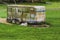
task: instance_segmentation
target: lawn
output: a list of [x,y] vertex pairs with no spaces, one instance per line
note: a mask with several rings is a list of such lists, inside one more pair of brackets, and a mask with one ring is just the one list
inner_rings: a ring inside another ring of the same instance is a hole
[[[47,22],[51,23],[52,25],[48,28],[44,28],[36,27],[38,28],[31,27],[27,27],[14,24],[13,25],[9,25],[0,23],[0,40],[60,40],[60,8],[59,10],[60,4],[59,6],[60,3],[58,2],[59,3],[53,2],[55,3],[47,4],[43,4],[45,6],[46,6],[46,18]],[[7,11],[6,10],[7,6],[5,5],[0,4],[0,17],[4,18],[8,15],[6,15]],[[38,5],[42,5],[42,4],[35,3],[37,4],[33,4],[34,5],[37,5],[38,4]],[[31,4],[29,4],[31,5],[33,5]],[[25,4],[26,4],[26,3],[25,2]],[[56,8],[57,8],[57,9],[56,10]]]

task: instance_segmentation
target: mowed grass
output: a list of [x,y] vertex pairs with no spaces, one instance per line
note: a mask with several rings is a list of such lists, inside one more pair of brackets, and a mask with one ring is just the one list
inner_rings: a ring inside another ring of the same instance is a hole
[[7,17],[7,6],[3,4],[4,5],[0,4],[0,17],[5,18]]
[[53,26],[49,28],[39,28],[29,27],[25,27],[18,25],[12,25],[0,24],[0,39],[3,40],[60,40],[60,27],[55,27],[57,26],[53,27]]
[[[52,24],[49,28],[45,28],[37,27],[38,28],[34,27],[27,27],[14,24],[13,25],[9,25],[0,23],[0,40],[60,40],[60,8],[59,10],[60,5],[56,5],[59,4],[60,4],[60,3],[59,3],[53,2],[55,3],[47,4],[42,4],[46,6],[46,21],[50,23],[51,24]],[[4,5],[1,6],[0,4],[0,9],[1,9],[0,13],[0,17],[4,18],[4,17],[8,16],[5,14],[7,13],[6,8],[6,6]],[[33,5],[35,5],[34,3]],[[39,3],[38,5],[40,5]],[[52,8],[53,8],[53,9],[52,10]],[[56,8],[57,8],[57,9],[56,10]]]

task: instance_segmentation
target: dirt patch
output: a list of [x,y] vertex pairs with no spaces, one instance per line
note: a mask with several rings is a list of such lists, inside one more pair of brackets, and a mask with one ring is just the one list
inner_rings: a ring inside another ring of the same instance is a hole
[[[49,27],[51,25],[47,24],[42,24],[44,25],[28,25],[31,27]],[[8,23],[6,20],[6,18],[0,18],[0,23],[2,23],[11,25],[13,24]]]
[[6,18],[0,18],[0,23],[9,24],[11,24],[6,21]]

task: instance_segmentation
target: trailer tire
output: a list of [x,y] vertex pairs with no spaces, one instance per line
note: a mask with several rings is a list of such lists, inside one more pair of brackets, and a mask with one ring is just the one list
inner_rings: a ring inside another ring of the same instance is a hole
[[13,21],[11,19],[7,19],[7,22],[11,23]]
[[17,24],[20,24],[20,22],[18,21],[14,22]]
[[15,24],[15,20],[12,20],[12,23]]

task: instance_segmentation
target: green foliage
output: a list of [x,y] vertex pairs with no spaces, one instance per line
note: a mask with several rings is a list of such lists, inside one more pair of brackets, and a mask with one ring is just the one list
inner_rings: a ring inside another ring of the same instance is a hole
[[48,0],[50,1],[59,2],[60,0]]
[[60,0],[43,0],[41,1],[48,2],[48,1],[55,2],[59,2]]
[[49,0],[42,0],[45,2],[51,1]]
[[59,2],[60,0],[51,0],[49,1],[54,1]]

